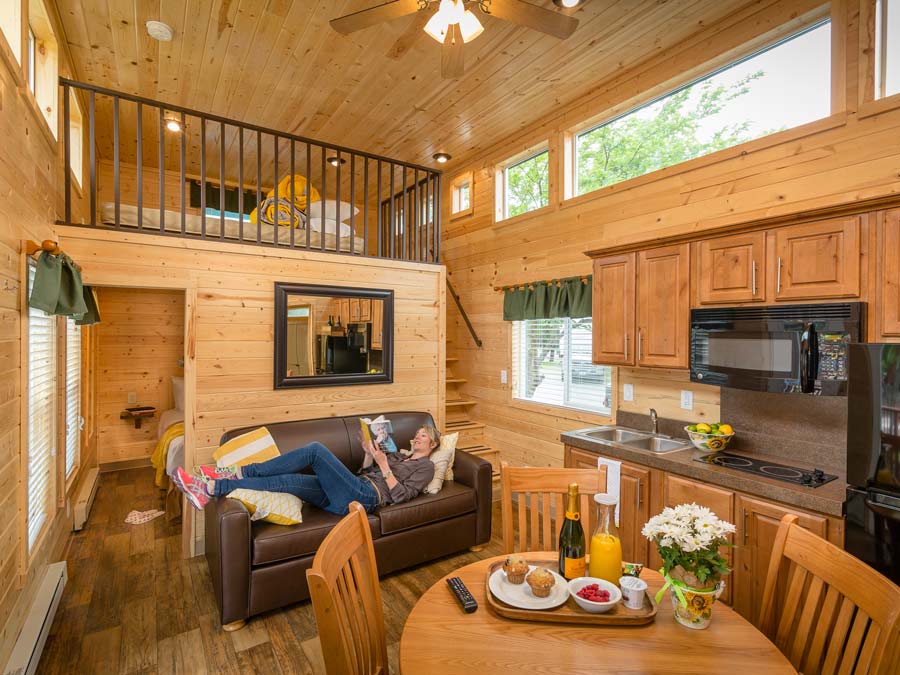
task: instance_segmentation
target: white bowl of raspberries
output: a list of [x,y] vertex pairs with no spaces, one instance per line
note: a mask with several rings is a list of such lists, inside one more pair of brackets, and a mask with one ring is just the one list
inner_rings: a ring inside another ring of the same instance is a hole
[[570,594],[579,607],[590,613],[603,613],[607,612],[617,605],[622,599],[622,593],[618,586],[603,579],[590,577],[579,577],[568,581],[568,587]]

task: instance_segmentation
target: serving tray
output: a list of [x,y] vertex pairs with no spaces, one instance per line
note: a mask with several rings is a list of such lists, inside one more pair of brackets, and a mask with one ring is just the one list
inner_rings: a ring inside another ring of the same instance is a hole
[[[503,560],[499,560],[489,566],[485,580],[486,603],[492,612],[500,616],[517,620],[584,624],[593,625],[612,625],[637,626],[654,622],[658,609],[649,592],[645,593],[644,606],[640,609],[629,609],[621,602],[608,612],[600,614],[592,614],[580,608],[570,596],[565,603],[553,609],[540,610],[516,608],[495,597],[490,589],[489,582],[491,575],[503,565]],[[529,565],[546,566],[546,561],[529,561]]]

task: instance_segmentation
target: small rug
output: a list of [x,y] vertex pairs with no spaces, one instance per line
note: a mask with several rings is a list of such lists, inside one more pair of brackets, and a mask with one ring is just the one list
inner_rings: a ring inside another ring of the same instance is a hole
[[164,514],[166,512],[158,510],[152,509],[147,511],[141,511],[133,510],[125,517],[125,522],[129,524],[142,524],[150,521]]

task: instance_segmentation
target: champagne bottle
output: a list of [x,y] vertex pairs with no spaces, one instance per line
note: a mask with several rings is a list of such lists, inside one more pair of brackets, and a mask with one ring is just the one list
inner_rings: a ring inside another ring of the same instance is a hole
[[568,488],[568,498],[564,521],[559,536],[559,573],[568,580],[585,576],[586,562],[586,550],[584,530],[580,521],[580,514],[578,502],[578,483],[571,483]]

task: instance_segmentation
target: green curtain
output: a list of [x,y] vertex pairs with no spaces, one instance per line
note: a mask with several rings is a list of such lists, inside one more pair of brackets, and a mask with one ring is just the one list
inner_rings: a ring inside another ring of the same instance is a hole
[[53,255],[45,251],[41,255],[37,263],[34,279],[28,305],[52,315],[72,316],[81,326],[99,322],[99,313],[92,289],[83,285],[80,271],[76,264],[65,254]]
[[549,318],[579,318],[591,316],[592,306],[592,291],[591,278],[589,275],[584,283],[580,277],[573,277],[550,283],[544,281],[527,284],[523,287],[505,288],[503,315],[504,320],[509,321]]

